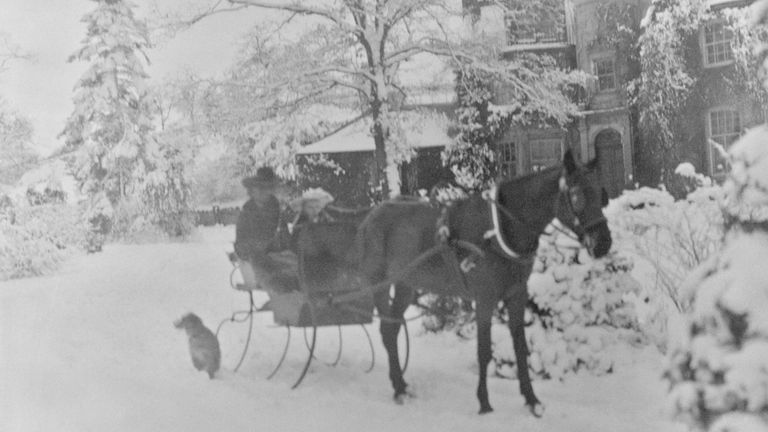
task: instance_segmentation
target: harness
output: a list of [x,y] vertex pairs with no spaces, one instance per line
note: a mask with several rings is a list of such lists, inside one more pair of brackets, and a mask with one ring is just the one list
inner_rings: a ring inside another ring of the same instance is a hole
[[[508,220],[513,221],[525,226],[524,222],[499,201],[499,187],[494,184],[490,189],[483,192],[482,197],[489,205],[491,228],[485,232],[484,239],[492,241],[501,256],[507,259],[524,263],[531,261],[536,251],[523,253],[515,250],[509,243],[502,233],[501,215],[503,214]],[[582,223],[579,213],[574,206],[571,187],[567,183],[564,171],[558,181],[558,194],[555,204],[555,214],[558,214],[561,201],[565,201],[568,211],[573,216],[572,223],[575,233],[567,231],[556,225],[552,225],[555,230],[568,237],[580,243],[580,238],[591,228],[605,221],[605,217],[601,215],[585,224]],[[447,210],[445,214],[438,223],[438,232],[441,239],[446,242],[450,236],[447,225]],[[466,267],[472,268],[466,260],[477,258],[478,254],[474,253],[468,258],[461,262],[461,270],[466,273]],[[479,250],[480,246],[474,245]],[[565,199],[561,200],[564,195]]]
[[499,211],[503,211],[506,217],[513,220],[518,218],[513,215],[508,209],[499,203],[498,198],[499,190],[495,183],[490,190],[484,191],[482,195],[483,199],[489,203],[490,209],[492,227],[483,235],[486,240],[495,239],[498,246],[505,255],[510,259],[516,260],[520,259],[520,254],[515,251],[508,244],[506,240],[502,234],[499,219]]

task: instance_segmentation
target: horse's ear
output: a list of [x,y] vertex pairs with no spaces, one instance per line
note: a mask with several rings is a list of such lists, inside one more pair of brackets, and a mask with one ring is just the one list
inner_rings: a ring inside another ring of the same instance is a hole
[[564,154],[563,163],[566,170],[566,174],[570,174],[576,171],[577,169],[576,161],[575,161],[572,150],[569,147]]

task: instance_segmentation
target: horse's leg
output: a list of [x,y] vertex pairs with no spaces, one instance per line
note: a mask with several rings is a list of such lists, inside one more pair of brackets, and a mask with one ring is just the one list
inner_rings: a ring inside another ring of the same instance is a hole
[[392,383],[394,390],[394,397],[399,403],[406,394],[407,383],[404,381],[399,359],[397,340],[404,312],[408,306],[412,293],[410,289],[399,285],[395,290],[395,297],[390,301],[389,290],[382,290],[376,293],[375,298],[375,302],[380,318],[380,332],[382,336],[383,343],[387,352],[389,365],[389,377]]
[[477,319],[477,351],[479,371],[479,378],[477,390],[477,395],[480,405],[479,413],[482,414],[493,411],[489,401],[487,386],[487,368],[492,358],[491,337],[491,326],[492,306],[487,304],[483,304],[478,299],[476,321]]
[[[529,372],[528,361],[529,352],[525,335],[524,316],[527,295],[519,295],[507,301],[507,308],[510,332],[513,339],[513,345],[516,359],[517,369],[517,374],[521,393],[525,399],[526,405],[535,417],[540,417],[543,413],[543,406],[535,395],[532,386]],[[525,293],[525,289],[521,292]]]

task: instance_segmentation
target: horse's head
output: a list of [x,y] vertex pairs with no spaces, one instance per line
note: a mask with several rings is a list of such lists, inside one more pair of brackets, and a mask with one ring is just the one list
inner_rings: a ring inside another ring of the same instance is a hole
[[571,151],[569,149],[564,155],[562,172],[559,182],[559,192],[557,200],[555,217],[578,236],[579,240],[592,256],[600,258],[609,252],[612,243],[611,234],[602,210],[607,203],[607,194],[600,184],[597,169],[597,159],[594,159],[583,166],[576,162]]

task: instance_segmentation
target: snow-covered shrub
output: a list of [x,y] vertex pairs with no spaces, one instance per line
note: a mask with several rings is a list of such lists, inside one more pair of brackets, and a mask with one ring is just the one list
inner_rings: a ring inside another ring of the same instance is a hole
[[12,218],[5,214],[0,215],[0,280],[49,274],[56,270],[70,254],[85,247],[87,227],[83,221],[79,207],[60,204],[48,204],[39,206],[15,208]]
[[713,186],[709,179],[696,173],[684,164],[677,171],[691,191],[685,199],[676,201],[671,194],[661,189],[643,188],[625,192],[609,204],[605,211],[614,241],[613,249],[633,257],[638,272],[646,273],[638,279],[650,282],[643,285],[638,297],[648,304],[648,313],[643,318],[643,330],[662,350],[666,347],[669,316],[678,316],[689,308],[689,304],[683,299],[679,290],[680,285],[692,270],[716,250],[723,236],[723,219],[719,204],[722,199],[722,187]]
[[110,202],[105,193],[101,192],[90,196],[82,204],[84,208],[83,213],[83,220],[88,224],[88,230],[86,238],[86,250],[89,252],[96,252],[101,251],[104,243],[112,228],[114,211]]
[[11,224],[8,219],[0,218],[0,280],[42,275],[50,273],[57,269],[64,259],[66,254],[64,250],[57,248],[55,244],[33,228],[29,228],[18,224]]
[[452,331],[462,337],[469,337],[473,336],[475,316],[472,303],[457,297],[432,294],[426,294],[419,299],[419,304],[426,308],[424,314],[422,321],[423,326],[426,331],[435,333],[443,331]]
[[59,249],[85,249],[88,227],[82,216],[82,210],[80,206],[61,204],[47,204],[28,207],[21,207],[16,210],[16,223],[24,227],[31,232],[36,234],[39,238],[47,240]]
[[762,126],[751,130],[730,149],[732,170],[724,186],[724,209],[727,231],[721,248],[693,272],[684,283],[683,290],[691,306],[686,325],[671,349],[667,377],[671,384],[670,401],[675,414],[700,430],[740,432],[768,430],[768,265],[768,148],[768,127]]
[[190,207],[190,189],[186,179],[185,170],[177,152],[167,148],[163,152],[163,162],[153,171],[147,174],[142,185],[140,196],[142,215],[168,236],[175,237],[185,236],[191,232],[194,226],[194,216]]
[[36,206],[46,204],[64,203],[67,200],[64,192],[60,190],[54,190],[47,188],[41,191],[29,188],[26,192],[26,197],[30,205]]
[[[605,349],[623,340],[636,339],[637,325],[634,306],[625,300],[626,295],[639,291],[639,284],[630,275],[633,265],[627,257],[613,252],[600,260],[591,260],[575,241],[567,238],[561,232],[555,231],[541,238],[537,261],[527,287],[532,303],[528,316],[526,334],[530,351],[530,370],[541,377],[562,379],[566,374],[584,369],[597,374],[611,372],[614,361]],[[494,361],[497,367],[513,364],[514,355],[510,346],[495,345]]]

